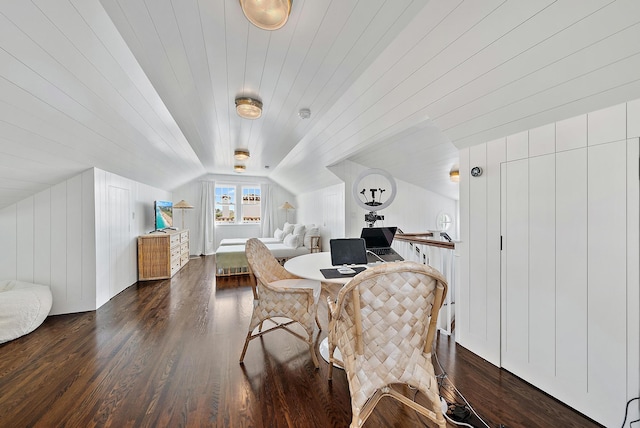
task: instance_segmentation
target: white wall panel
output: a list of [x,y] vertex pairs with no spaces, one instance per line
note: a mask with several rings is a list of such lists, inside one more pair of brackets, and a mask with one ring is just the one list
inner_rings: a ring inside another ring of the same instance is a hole
[[529,142],[528,131],[524,131],[513,135],[508,136],[506,139],[506,145],[507,161],[509,161],[527,158],[529,153],[529,148],[528,146]]
[[555,238],[556,252],[556,349],[556,375],[564,390],[568,392],[568,398],[583,394],[587,386],[587,332],[586,328],[588,315],[587,296],[587,148],[560,152],[556,156],[556,229],[558,233]]
[[627,134],[626,138],[636,138],[640,137],[640,99],[627,103]]
[[67,245],[67,183],[63,182],[51,188],[51,199],[52,203],[51,222],[51,280],[50,284],[53,297],[52,314],[66,313],[68,296],[67,283],[67,254],[65,250]]
[[48,189],[39,193],[34,196],[34,282],[42,284],[51,284],[51,190]]
[[555,178],[555,154],[534,157],[529,159],[529,304],[529,362],[536,368],[538,373],[543,374],[547,379],[555,376],[555,368],[556,288],[555,278],[556,264],[555,239],[556,233]]
[[78,308],[86,308],[80,310],[88,310],[95,309],[95,301],[91,301],[91,296],[87,296],[86,290],[83,286],[82,269],[83,256],[82,239],[82,206],[83,202],[82,195],[82,175],[78,175],[67,181],[66,196],[66,265],[66,272],[67,302]]
[[626,139],[626,104],[621,104],[593,112],[588,114],[588,145],[594,145]]
[[469,200],[470,158],[469,148],[459,150],[460,174],[460,192],[459,196],[460,216],[460,241],[457,245],[457,252],[460,257],[460,265],[459,286],[456,290],[456,328],[456,341],[466,347],[482,356],[483,345],[475,343],[469,334],[469,308],[472,304],[470,300],[470,273],[469,266],[470,262],[469,243],[471,210]]
[[555,140],[556,136],[555,123],[553,123],[529,130],[529,155],[530,157],[548,154],[555,153]]
[[627,246],[625,238],[615,239],[608,232],[617,227],[624,229],[626,222],[626,185],[627,181],[626,166],[626,140],[618,142],[590,147],[588,157],[588,322],[588,386],[590,393],[590,401],[593,406],[592,417],[608,426],[614,426],[620,422],[616,419],[623,413],[626,400],[626,322],[626,287],[627,279],[626,254]]
[[[469,325],[469,336],[477,336],[486,342],[487,334],[487,249],[487,177],[486,173],[478,177],[469,176],[469,204],[471,211],[483,214],[470,217],[469,222],[469,269],[471,281],[469,287],[469,300],[474,303],[468,307]],[[469,152],[470,168],[478,166],[486,171],[487,159],[487,144],[470,147]]]
[[587,146],[587,114],[575,117],[557,122],[556,123],[556,149],[558,152]]
[[95,234],[96,238],[95,253],[96,307],[99,307],[108,301],[111,297],[109,288],[110,282],[110,265],[107,261],[109,260],[109,247],[104,243],[108,242],[109,236],[107,209],[108,205],[107,194],[105,190],[107,186],[107,172],[96,168],[93,168],[93,177],[95,192],[94,198],[95,214]]
[[2,236],[2,245],[0,245],[0,278],[5,278],[9,279],[17,277],[17,222],[16,218],[17,212],[17,206],[13,205],[0,210],[0,236]]
[[89,306],[92,309],[99,307],[96,297],[97,291],[96,260],[96,236],[95,213],[96,208],[95,199],[95,189],[94,168],[82,172],[81,177],[81,187],[82,199],[80,209],[81,224],[78,226],[80,233],[82,256],[81,272],[80,273],[84,297],[83,305]]
[[29,197],[17,203],[17,233],[20,238],[17,242],[17,279],[28,282],[33,282],[34,272],[34,197]]
[[483,357],[496,365],[500,365],[500,324],[501,320],[500,309],[500,290],[501,272],[500,268],[501,248],[501,214],[500,209],[501,187],[500,164],[506,161],[506,141],[505,138],[487,142],[487,166],[485,172],[487,184],[487,240],[486,253],[487,265],[486,269],[487,295],[486,294],[487,318],[486,323],[487,329],[486,343],[482,349],[485,349]]
[[[638,138],[627,140],[627,231],[626,235],[627,245],[627,348],[627,400],[640,395],[640,220],[640,142]],[[640,402],[635,407],[636,413],[631,412],[630,420],[637,420],[640,416]]]
[[505,185],[503,202],[505,206],[504,210],[503,251],[502,255],[504,268],[503,285],[503,299],[504,305],[502,309],[503,322],[502,343],[502,363],[504,367],[515,372],[528,379],[529,345],[528,333],[529,329],[529,238],[528,159],[506,163],[504,170],[506,180]]
[[[303,194],[297,196],[296,200],[298,208],[298,221],[304,224],[317,224],[320,228],[322,239],[322,247],[323,251],[329,251],[329,239],[334,238],[345,237],[345,197],[351,197],[351,193],[345,194],[345,183],[336,185]],[[337,204],[330,207],[325,202],[327,199],[336,200]]]

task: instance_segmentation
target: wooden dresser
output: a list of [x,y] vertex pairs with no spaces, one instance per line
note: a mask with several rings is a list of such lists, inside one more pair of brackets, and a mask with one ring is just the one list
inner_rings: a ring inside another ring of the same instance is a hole
[[184,266],[189,260],[189,230],[167,230],[160,232],[153,232],[138,237],[138,281],[148,280],[165,279],[170,278]]

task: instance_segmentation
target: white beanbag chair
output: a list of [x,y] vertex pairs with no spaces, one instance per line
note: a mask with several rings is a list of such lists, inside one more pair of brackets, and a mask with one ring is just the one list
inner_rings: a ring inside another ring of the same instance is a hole
[[36,284],[13,280],[0,280],[0,344],[12,340],[29,333],[41,325],[51,310],[52,302],[52,295],[49,286]]

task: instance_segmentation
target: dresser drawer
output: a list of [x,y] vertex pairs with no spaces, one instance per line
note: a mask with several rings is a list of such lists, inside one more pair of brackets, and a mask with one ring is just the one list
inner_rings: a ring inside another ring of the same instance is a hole
[[171,249],[171,257],[170,257],[172,262],[177,259],[179,260],[182,253],[181,251],[181,247],[175,247]]
[[189,231],[184,231],[180,233],[180,241],[183,243],[188,242],[189,238]]
[[170,246],[173,246],[180,243],[180,235],[178,234],[172,234],[170,238]]

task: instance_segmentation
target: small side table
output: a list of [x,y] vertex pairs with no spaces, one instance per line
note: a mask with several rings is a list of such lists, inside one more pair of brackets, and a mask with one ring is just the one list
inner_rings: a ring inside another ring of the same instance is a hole
[[312,253],[318,253],[322,251],[321,248],[321,237],[316,235],[317,236],[311,236],[310,238],[310,242],[311,246],[310,251]]

